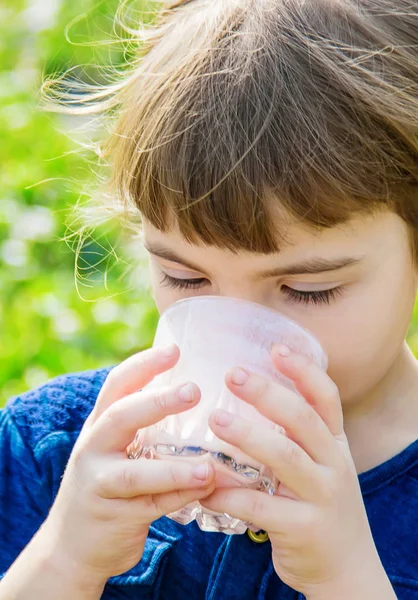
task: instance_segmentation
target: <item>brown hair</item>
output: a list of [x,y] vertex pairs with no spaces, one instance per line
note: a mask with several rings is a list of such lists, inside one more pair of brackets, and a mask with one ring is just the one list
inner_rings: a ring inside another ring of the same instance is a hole
[[137,56],[111,85],[87,89],[82,83],[83,100],[75,88],[63,92],[63,80],[46,81],[42,89],[58,111],[92,114],[100,113],[112,121],[111,133],[101,148],[102,156],[109,157],[112,172],[106,189],[126,207],[133,206],[156,227],[165,232],[175,222],[188,242],[202,242],[224,248],[268,253],[278,250],[278,233],[271,217],[275,207],[313,228],[328,228],[347,221],[355,215],[389,208],[403,218],[410,228],[414,257],[418,256],[418,12],[410,0],[179,0],[165,4],[152,27],[128,30],[138,45]]

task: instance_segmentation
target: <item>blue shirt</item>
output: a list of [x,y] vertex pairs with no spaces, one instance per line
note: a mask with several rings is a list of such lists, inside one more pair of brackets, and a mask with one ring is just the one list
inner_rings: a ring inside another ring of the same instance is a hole
[[[6,571],[44,521],[57,493],[67,461],[82,426],[93,406],[110,368],[60,376],[38,388],[11,399],[0,413],[0,576]],[[182,600],[189,598],[196,600],[303,600],[304,596],[285,585],[275,573],[272,565],[270,542],[256,543],[245,534],[231,535],[201,532],[194,521],[186,527],[164,517],[152,523],[141,561],[127,573],[109,579],[102,596],[102,600]],[[418,600],[418,439],[396,456],[376,467],[358,476],[375,543],[386,571],[400,600]]]

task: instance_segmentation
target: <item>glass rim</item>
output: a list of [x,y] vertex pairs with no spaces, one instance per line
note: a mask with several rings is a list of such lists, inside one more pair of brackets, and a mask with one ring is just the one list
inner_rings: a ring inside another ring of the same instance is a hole
[[259,303],[244,299],[231,296],[207,295],[202,295],[198,296],[192,296],[178,300],[167,307],[160,316],[161,318],[176,310],[180,306],[191,302],[206,301],[212,302],[216,301],[217,303],[222,302],[226,304],[232,304],[238,302],[255,308],[260,312],[266,313],[276,318],[281,318],[286,320],[289,324],[300,332],[308,337],[322,354],[325,361],[325,367],[328,368],[328,357],[317,337],[297,322],[278,311]]

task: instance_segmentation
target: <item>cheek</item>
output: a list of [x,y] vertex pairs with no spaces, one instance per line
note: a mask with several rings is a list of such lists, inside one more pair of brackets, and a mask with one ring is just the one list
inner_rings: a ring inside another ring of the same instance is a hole
[[150,266],[150,276],[152,291],[152,295],[156,304],[159,313],[161,314],[174,302],[178,299],[178,292],[170,287],[161,285],[160,276],[155,267]]
[[415,291],[409,279],[399,286],[392,285],[375,293],[368,292],[343,309],[339,315],[328,326],[326,334],[321,337],[329,357],[329,366],[328,373],[338,386],[343,404],[349,404],[372,390],[387,373],[402,348],[409,327],[415,299]]
[[197,295],[194,290],[180,290],[161,283],[161,272],[155,267],[151,265],[150,268],[150,278],[152,290],[152,295],[160,315],[171,305],[177,301],[192,296]]

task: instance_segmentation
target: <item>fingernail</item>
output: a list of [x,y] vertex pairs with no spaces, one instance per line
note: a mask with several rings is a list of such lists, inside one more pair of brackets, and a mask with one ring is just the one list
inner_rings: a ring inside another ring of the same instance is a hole
[[234,368],[232,372],[231,373],[231,381],[236,385],[241,385],[245,384],[249,377],[249,373],[243,369],[241,368]]
[[201,464],[193,468],[193,477],[199,480],[205,480],[208,478],[209,472],[208,464],[207,463],[205,464]]
[[176,346],[175,344],[171,344],[167,346],[162,348],[161,349],[161,353],[166,357],[170,357],[175,354]]
[[184,402],[193,402],[195,399],[195,390],[194,386],[190,383],[188,383],[179,388],[178,393],[180,399]]
[[283,344],[281,344],[277,346],[277,353],[281,356],[285,357],[289,357],[291,355],[291,351],[289,347]]
[[231,424],[233,420],[233,416],[229,413],[225,411],[221,410],[218,410],[215,414],[215,421],[218,425],[223,426],[227,426]]

